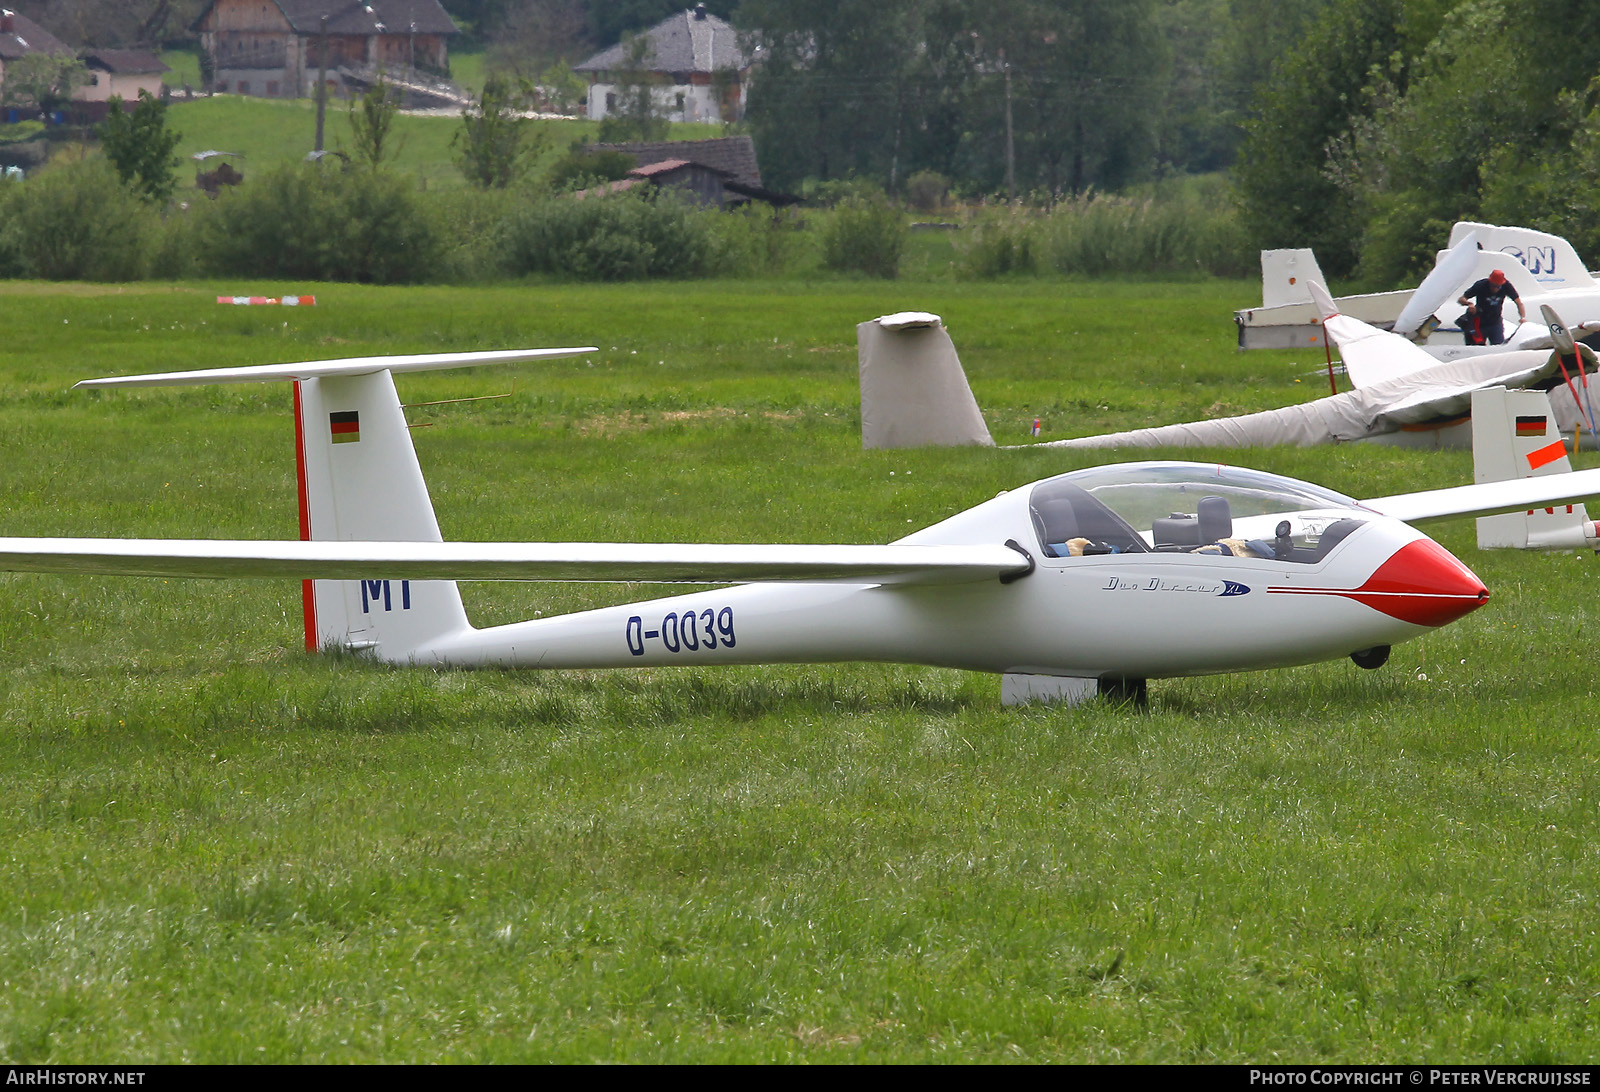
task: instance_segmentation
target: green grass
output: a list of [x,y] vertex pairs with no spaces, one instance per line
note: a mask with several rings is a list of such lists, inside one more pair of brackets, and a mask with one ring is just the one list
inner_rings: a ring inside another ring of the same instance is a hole
[[[466,1061],[1593,1061],[1600,823],[1592,654],[1599,574],[1592,556],[1476,552],[1469,520],[1436,531],[1494,590],[1484,610],[1396,651],[1380,673],[1346,663],[1151,685],[1151,712],[1000,708],[995,678],[893,665],[445,675],[304,655],[293,583],[1,577],[0,830],[0,1059],[7,1062]],[[402,379],[407,402],[508,392],[512,398],[413,410],[414,434],[447,537],[881,542],[1026,481],[1094,461],[1089,452],[860,449],[853,324],[889,310],[932,309],[946,316],[997,440],[1018,443],[1039,413],[1049,438],[1275,405],[1319,394],[1314,358],[1234,351],[1229,310],[1254,301],[1256,284],[1029,281],[995,284],[824,282],[378,289],[342,285],[0,286],[8,329],[0,419],[1,534],[294,535],[289,391],[271,385],[70,394],[84,376],[362,353],[592,343],[593,358]],[[1470,481],[1468,456],[1353,446],[1218,454],[1363,496]],[[636,588],[476,583],[464,595],[480,625],[646,592]],[[218,292],[315,290],[316,309],[222,308]]]
[[176,90],[186,86],[198,90],[201,86],[201,67],[199,50],[192,48],[165,49],[161,53],[161,60],[168,66],[169,71],[163,74],[163,84]]

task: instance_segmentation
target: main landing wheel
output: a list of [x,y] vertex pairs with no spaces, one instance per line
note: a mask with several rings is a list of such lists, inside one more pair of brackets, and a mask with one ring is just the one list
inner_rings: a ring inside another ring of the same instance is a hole
[[1389,658],[1392,646],[1381,645],[1351,653],[1350,657],[1357,667],[1367,670],[1375,670],[1385,665]]
[[1120,705],[1131,702],[1136,708],[1143,709],[1148,708],[1147,684],[1145,679],[1101,678],[1098,682],[1098,693],[1101,698],[1111,703]]

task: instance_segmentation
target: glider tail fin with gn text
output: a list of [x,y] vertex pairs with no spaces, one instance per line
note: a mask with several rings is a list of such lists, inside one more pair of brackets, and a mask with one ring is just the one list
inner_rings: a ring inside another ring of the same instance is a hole
[[[591,348],[379,357],[85,380],[83,387],[176,385],[293,380],[301,539],[317,541],[442,542],[442,537],[393,379],[393,372],[438,369],[595,351]],[[388,661],[427,660],[433,644],[470,628],[456,583],[448,580],[356,579],[317,579],[304,581],[305,640],[308,650],[332,648],[371,649]]]

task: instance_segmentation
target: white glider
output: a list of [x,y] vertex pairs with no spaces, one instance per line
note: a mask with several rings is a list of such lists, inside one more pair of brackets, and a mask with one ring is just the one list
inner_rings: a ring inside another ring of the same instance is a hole
[[[1489,594],[1476,575],[1409,521],[1523,509],[1600,493],[1600,469],[1359,501],[1292,478],[1216,464],[1132,463],[1081,470],[1028,484],[885,546],[443,542],[392,380],[392,370],[450,366],[438,357],[324,362],[189,373],[199,383],[294,379],[303,542],[0,539],[0,569],[87,574],[304,578],[307,648],[357,648],[389,662],[450,667],[596,668],[870,660],[947,666],[1002,674],[1002,700],[1077,700],[1101,691],[1141,698],[1148,678],[1240,671],[1351,656],[1360,667],[1380,667],[1391,647],[1472,612]],[[455,579],[720,581],[734,586],[482,629],[469,624]],[[182,373],[94,381],[101,387],[183,382]],[[594,350],[533,350],[533,356],[558,356]]]

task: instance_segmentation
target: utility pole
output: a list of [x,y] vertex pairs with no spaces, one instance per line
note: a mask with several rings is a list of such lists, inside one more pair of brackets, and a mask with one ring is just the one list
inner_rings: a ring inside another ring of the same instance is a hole
[[1009,201],[1014,202],[1016,197],[1014,173],[1014,144],[1010,66],[1006,61],[1003,47],[998,53],[1003,73],[1004,83],[1006,143],[1006,181]]
[[328,15],[322,15],[320,22],[319,55],[317,91],[316,99],[317,103],[315,139],[315,151],[320,152],[324,149],[324,127],[326,100],[327,32]]

